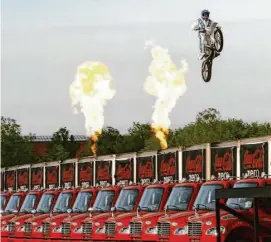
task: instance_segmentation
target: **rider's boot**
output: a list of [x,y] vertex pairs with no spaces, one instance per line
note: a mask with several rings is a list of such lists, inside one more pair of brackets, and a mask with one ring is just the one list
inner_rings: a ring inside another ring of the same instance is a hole
[[215,58],[219,56],[221,54],[219,52],[215,52]]

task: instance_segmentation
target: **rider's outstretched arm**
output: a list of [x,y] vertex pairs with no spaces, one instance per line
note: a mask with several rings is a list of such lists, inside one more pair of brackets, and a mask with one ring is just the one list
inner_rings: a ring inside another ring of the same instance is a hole
[[198,21],[196,21],[192,24],[192,28],[194,31],[198,31],[200,28]]

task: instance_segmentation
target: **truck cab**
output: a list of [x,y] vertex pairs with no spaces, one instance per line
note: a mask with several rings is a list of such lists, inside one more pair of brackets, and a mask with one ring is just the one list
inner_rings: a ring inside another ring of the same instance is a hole
[[149,214],[153,215],[157,212],[161,212],[173,187],[176,184],[170,183],[164,183],[166,184],[159,183],[155,183],[157,184],[148,185],[145,189],[141,198],[138,206],[136,210],[128,213],[123,213],[107,219],[106,224],[115,224],[116,226],[114,235],[110,230],[106,230],[106,239],[116,241],[129,241],[131,232],[137,230],[137,228],[141,229],[141,224],[137,223],[130,223],[132,218],[135,216],[141,216]]
[[5,191],[1,191],[0,196],[0,200],[1,198],[0,203],[0,214],[2,214],[3,213],[6,206],[11,196],[11,192]]
[[[116,223],[106,222],[108,218],[112,217],[113,218],[120,215],[124,214],[128,214],[136,211],[137,207],[146,185],[130,185],[122,188],[120,194],[117,200],[115,206],[111,207],[111,212],[109,212],[89,218],[84,221],[82,231],[85,239],[100,240],[105,241],[107,237],[114,236],[116,228]],[[90,234],[88,229],[86,228],[90,227],[90,223],[92,227],[92,233]]]
[[188,235],[187,220],[192,216],[199,216],[215,209],[215,190],[218,189],[228,188],[232,188],[235,182],[234,180],[214,180],[205,183],[202,185],[198,193],[195,201],[192,208],[196,211],[190,211],[177,213],[164,216],[160,217],[157,224],[157,230],[159,241],[188,241]]
[[50,223],[46,222],[46,219],[54,217],[55,218],[63,218],[67,215],[67,210],[72,208],[74,202],[79,191],[78,189],[71,189],[70,188],[66,189],[60,190],[57,198],[52,210],[49,211],[51,212],[43,215],[37,216],[35,216],[25,221],[25,234],[29,238],[34,239],[38,241],[43,241],[43,238],[46,238],[50,231],[50,229],[52,225]]
[[67,210],[64,214],[55,216],[49,217],[44,220],[44,224],[50,224],[50,231],[42,230],[43,236],[45,238],[56,239],[69,238],[74,229],[76,229],[78,221],[85,219],[88,215],[88,211],[89,207],[92,207],[96,199],[99,189],[92,187],[84,188],[80,189],[78,193],[75,201],[73,204],[72,208],[67,209]]
[[59,232],[63,239],[68,239],[72,238],[74,240],[82,240],[84,235],[83,234],[83,221],[89,217],[93,218],[100,217],[102,218],[104,214],[108,213],[109,212],[111,208],[115,203],[119,195],[121,188],[122,187],[116,186],[109,186],[107,187],[100,188],[100,189],[93,205],[93,208],[92,206],[88,209],[89,213],[85,212],[82,216],[70,217],[65,218],[62,222],[60,227],[59,228]]
[[[41,219],[45,216],[49,216],[48,215],[56,201],[59,193],[62,191],[58,190],[51,190],[47,191],[43,190],[42,194],[37,206],[28,213],[21,217],[17,218],[13,218],[10,222],[14,223],[14,227],[13,232],[9,230],[9,240],[17,241],[15,240],[21,241],[21,239],[25,237],[29,239],[29,234],[31,234],[32,222],[34,226],[36,224],[35,220],[37,219]],[[31,220],[31,223],[26,221]]]
[[8,230],[8,221],[18,214],[20,210],[26,196],[28,192],[26,191],[17,191],[12,194],[6,206],[1,215],[1,233],[9,231]]
[[[254,237],[253,231],[253,227],[246,222],[237,218],[233,215],[228,213],[225,211],[221,211],[220,215],[221,215],[220,231],[221,235],[221,242],[228,241],[253,241]],[[189,218],[188,223],[188,235],[190,240],[197,241],[205,241],[216,242],[216,215],[213,211],[203,215],[199,217],[193,217]],[[253,221],[254,212],[253,205],[253,198],[245,198],[229,198],[226,203],[226,206],[234,210],[249,220]],[[271,229],[271,203],[270,199],[265,198],[260,200],[259,205],[259,222],[263,227]],[[271,186],[271,179],[261,179],[257,178],[251,179],[243,179],[235,183],[233,189],[245,188]],[[266,234],[260,229],[260,234],[259,234],[261,241],[269,241],[271,237],[271,234]]]
[[155,213],[147,214],[141,216],[137,216],[132,218],[131,223],[142,223],[141,232],[139,234],[137,230],[133,230],[130,235],[133,241],[138,241],[136,240],[142,241],[143,239],[149,241],[158,241],[157,228],[157,222],[159,218],[164,215],[173,215],[173,214],[191,210],[202,183],[198,182],[186,182],[179,184],[175,185],[170,195],[164,208],[164,212],[160,211]]
[[20,225],[23,224],[24,220],[29,218],[30,216],[31,218],[31,213],[32,209],[36,209],[43,193],[43,191],[39,190],[32,191],[28,192],[20,209],[18,214],[17,214],[12,218],[9,219],[8,223],[8,227],[7,231],[3,231],[1,235],[2,237],[2,239],[7,239],[7,237],[12,235],[14,234],[16,225]]

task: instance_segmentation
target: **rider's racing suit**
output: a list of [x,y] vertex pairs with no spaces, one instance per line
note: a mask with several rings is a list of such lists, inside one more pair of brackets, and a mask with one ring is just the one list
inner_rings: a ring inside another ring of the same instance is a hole
[[211,27],[211,26],[213,22],[211,19],[205,20],[202,19],[202,18],[198,18],[194,23],[193,22],[192,29],[199,32],[198,34],[199,40],[200,53],[200,57],[203,57],[204,53],[204,45],[205,33],[205,29]]

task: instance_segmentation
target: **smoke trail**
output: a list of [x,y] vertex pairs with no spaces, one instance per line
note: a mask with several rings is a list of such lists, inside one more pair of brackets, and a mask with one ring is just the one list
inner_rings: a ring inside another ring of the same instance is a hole
[[104,123],[104,107],[107,101],[113,98],[115,94],[115,90],[110,88],[110,83],[112,80],[112,78],[107,67],[103,64],[99,62],[86,62],[77,67],[77,72],[75,76],[75,80],[70,86],[69,91],[72,102],[73,110],[74,114],[79,114],[78,107],[79,107],[85,118],[85,127],[87,135],[94,143],[91,147],[92,152],[96,157],[96,144],[99,136],[102,132],[102,130]]
[[157,97],[154,107],[154,111],[152,117],[152,124],[151,126],[156,136],[159,139],[162,150],[167,148],[167,137],[169,129],[171,123],[169,118],[169,114],[175,106],[178,99],[186,93],[187,87],[185,82],[184,75],[186,73],[188,66],[186,62],[182,61],[183,68],[177,69],[170,56],[167,49],[162,48],[161,46],[155,45],[148,41],[146,44],[151,47],[151,52],[153,59],[149,67],[149,75],[146,79],[144,86],[145,91],[151,95]]

